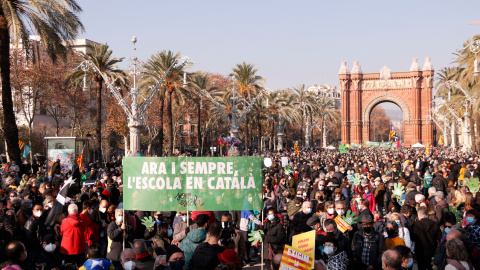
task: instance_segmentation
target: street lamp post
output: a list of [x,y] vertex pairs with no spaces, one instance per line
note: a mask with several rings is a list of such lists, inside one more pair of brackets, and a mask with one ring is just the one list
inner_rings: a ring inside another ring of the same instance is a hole
[[469,42],[464,48],[456,50],[458,51],[456,52],[461,52],[469,48],[470,51],[475,55],[474,64],[474,68],[473,75],[474,77],[478,77],[480,75],[480,71],[478,69],[478,63],[477,56],[479,52],[480,54],[480,40],[474,40],[472,36],[472,41]]
[[[471,148],[472,147],[471,140],[469,124],[468,120],[470,116],[469,111],[473,103],[476,103],[476,99],[470,96],[470,95],[467,91],[463,89],[459,83],[453,80],[449,80],[444,83],[444,85],[448,87],[449,89],[454,87],[462,91],[466,98],[465,101],[465,111],[463,117],[465,119],[459,121],[463,126],[464,141],[463,146],[463,150],[465,151]],[[474,76],[478,76],[478,72],[477,74],[474,71]],[[452,113],[453,111],[451,108],[447,106]],[[449,96],[449,102],[450,100],[450,90],[448,94]],[[477,67],[475,64],[475,69],[477,69]],[[477,61],[476,58],[475,61]]]
[[[140,137],[141,129],[143,126],[143,118],[147,108],[155,95],[159,90],[169,72],[176,66],[183,68],[184,66],[192,64],[192,62],[188,57],[184,56],[177,59],[174,62],[167,70],[162,77],[152,89],[146,98],[144,96],[144,101],[140,104],[138,99],[139,91],[137,84],[137,76],[139,73],[137,69],[138,59],[135,55],[130,58],[134,68],[132,75],[133,75],[133,86],[130,90],[128,96],[131,96],[131,103],[129,107],[125,98],[120,95],[120,87],[114,86],[115,80],[111,81],[94,63],[89,60],[82,61],[78,68],[80,68],[86,73],[89,69],[98,72],[102,77],[107,87],[116,99],[125,112],[128,118],[128,125],[130,133],[130,151],[129,156],[138,156],[140,152]],[[132,40],[134,51],[135,54],[136,49],[135,45],[137,41],[136,37],[133,35]],[[86,76],[84,76],[84,89],[86,89]]]

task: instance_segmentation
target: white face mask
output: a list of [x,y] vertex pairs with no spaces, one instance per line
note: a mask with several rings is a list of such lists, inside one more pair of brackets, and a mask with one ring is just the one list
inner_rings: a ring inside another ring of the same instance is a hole
[[42,211],[37,211],[33,213],[35,217],[40,218],[42,214]]
[[50,208],[54,207],[53,206],[53,203],[49,203],[46,205]]
[[89,209],[88,212],[89,216],[90,215],[93,213],[93,209]]
[[123,221],[123,216],[118,216],[117,218],[116,216],[116,220],[118,223],[122,223]]
[[106,209],[107,208],[104,208],[100,207],[99,210],[101,213],[105,213]]
[[345,213],[345,211],[343,210],[338,210],[337,213],[339,216],[343,216]]
[[328,214],[332,215],[332,213],[333,215],[335,211],[334,208],[331,208],[327,209]]
[[124,264],[123,268],[126,270],[132,270],[136,268],[136,263],[133,261],[129,261],[125,263]]
[[49,244],[44,247],[45,251],[51,253],[49,252],[53,252],[56,248],[56,245],[52,243],[53,244]]

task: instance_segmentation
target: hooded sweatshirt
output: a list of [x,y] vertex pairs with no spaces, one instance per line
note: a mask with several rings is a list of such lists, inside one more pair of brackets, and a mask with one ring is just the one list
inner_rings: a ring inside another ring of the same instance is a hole
[[190,269],[189,266],[190,261],[197,246],[205,240],[207,235],[207,231],[203,229],[194,229],[189,232],[189,233],[182,241],[180,247],[184,253],[185,259],[185,265],[186,269]]
[[85,230],[83,222],[79,214],[71,214],[61,223],[61,230],[62,240],[60,250],[61,254],[72,255],[80,254],[86,252],[85,235]]

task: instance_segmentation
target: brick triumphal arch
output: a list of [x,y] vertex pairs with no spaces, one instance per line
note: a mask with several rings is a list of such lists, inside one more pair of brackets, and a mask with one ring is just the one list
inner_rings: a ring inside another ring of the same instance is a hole
[[363,74],[359,63],[355,61],[351,73],[346,62],[342,63],[339,74],[341,92],[342,143],[349,143],[360,144],[365,141],[370,141],[370,114],[374,107],[383,102],[393,102],[401,108],[403,115],[403,122],[404,146],[410,146],[418,142],[425,144],[433,144],[433,123],[431,119],[432,97],[434,70],[429,58],[426,59],[422,70],[414,58],[409,72],[391,72],[387,66],[383,67],[380,73],[369,73]]

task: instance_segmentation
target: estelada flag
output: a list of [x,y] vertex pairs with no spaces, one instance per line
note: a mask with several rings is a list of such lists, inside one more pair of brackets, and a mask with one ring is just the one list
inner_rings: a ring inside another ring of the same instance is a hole
[[299,149],[297,143],[295,143],[294,148],[297,155],[299,154]]
[[83,169],[83,162],[84,152],[85,144],[82,149],[81,155],[78,156],[77,163],[79,167],[79,168],[80,173]]
[[390,141],[395,134],[396,134],[395,127],[394,128],[393,123],[391,123],[391,127],[389,135],[389,139]]
[[22,149],[24,145],[24,142],[20,140],[18,141],[19,147],[19,149]]

